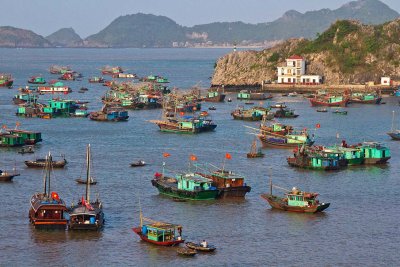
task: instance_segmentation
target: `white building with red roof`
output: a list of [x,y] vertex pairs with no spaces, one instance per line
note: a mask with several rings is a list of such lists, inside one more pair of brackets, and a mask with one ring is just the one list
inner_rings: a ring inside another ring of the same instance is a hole
[[318,84],[322,82],[322,77],[318,75],[305,75],[306,71],[306,60],[302,56],[294,55],[286,59],[286,66],[277,66],[278,74],[278,83],[287,84]]

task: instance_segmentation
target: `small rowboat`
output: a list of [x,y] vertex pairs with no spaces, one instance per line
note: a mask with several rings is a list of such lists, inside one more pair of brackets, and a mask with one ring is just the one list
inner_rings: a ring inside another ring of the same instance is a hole
[[207,108],[210,110],[216,110],[216,107],[214,106]]
[[177,253],[184,256],[193,256],[197,254],[196,250],[184,247],[177,249]]
[[201,244],[197,244],[193,242],[186,242],[185,244],[188,248],[193,249],[198,251],[207,252],[212,252],[216,250],[216,247],[211,245],[209,245],[206,247],[201,246]]
[[22,149],[18,151],[19,154],[32,153],[34,153],[35,152],[33,146],[26,146],[28,147],[23,147]]
[[[46,165],[46,160],[44,159],[35,159],[37,160],[29,161],[25,161],[25,163],[28,167],[37,168],[44,168]],[[64,159],[57,161],[51,161],[50,163],[52,168],[64,168],[64,167],[67,163],[68,162]]]
[[146,162],[142,160],[137,161],[139,162],[134,162],[130,164],[132,168],[133,167],[141,167],[146,165]]
[[[74,180],[79,184],[87,184],[87,181],[80,178],[78,178]],[[96,181],[92,178],[91,177],[89,181],[90,185],[96,185],[97,183],[97,181]]]
[[341,111],[337,110],[332,113],[342,115],[347,115],[347,111]]

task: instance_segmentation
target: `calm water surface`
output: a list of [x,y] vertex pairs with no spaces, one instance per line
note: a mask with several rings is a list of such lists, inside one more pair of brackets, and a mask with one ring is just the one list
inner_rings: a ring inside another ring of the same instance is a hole
[[[75,118],[45,120],[17,118],[14,114],[16,109],[11,100],[18,86],[24,86],[31,75],[42,74],[49,80],[56,77],[48,74],[47,68],[53,64],[68,65],[85,75],[84,81],[66,82],[75,91],[67,97],[90,101],[89,108],[95,110],[101,107],[100,96],[107,90],[103,86],[87,83],[87,77],[98,74],[102,65],[120,65],[139,75],[158,74],[169,78],[173,87],[187,88],[198,83],[206,87],[212,74],[215,61],[230,50],[215,49],[0,49],[0,72],[11,72],[16,79],[14,89],[0,89],[0,122],[11,127],[19,120],[22,128],[41,131],[44,140],[37,148],[34,156],[17,154],[15,149],[0,148],[0,167],[10,169],[15,165],[22,173],[12,183],[0,183],[0,265],[46,265],[51,264],[75,266],[114,265],[157,266],[219,266],[223,265],[290,266],[296,265],[327,266],[395,266],[400,264],[398,246],[400,239],[398,198],[399,184],[399,142],[390,141],[385,132],[390,129],[392,110],[400,111],[396,98],[386,98],[387,105],[372,106],[352,105],[347,116],[316,112],[304,98],[283,98],[278,96],[273,100],[286,102],[301,115],[297,119],[283,121],[302,128],[314,129],[316,122],[322,126],[315,133],[318,144],[333,144],[345,139],[350,143],[372,140],[385,142],[392,149],[392,158],[386,167],[355,167],[337,172],[320,172],[304,171],[288,167],[285,158],[292,153],[288,150],[265,149],[266,158],[260,159],[247,159],[246,154],[254,137],[244,125],[257,127],[257,123],[232,120],[229,114],[239,103],[202,104],[205,109],[213,104],[218,108],[211,114],[218,126],[215,132],[192,136],[160,133],[157,126],[146,121],[160,117],[161,110],[130,111],[130,120],[125,123],[104,123]],[[55,155],[65,154],[69,163],[65,169],[53,172],[52,189],[58,192],[67,203],[76,202],[84,193],[84,186],[77,185],[74,180],[84,172],[85,147],[90,142],[92,146],[94,176],[99,182],[92,190],[105,204],[106,225],[103,231],[96,233],[57,232],[39,231],[32,228],[28,221],[29,199],[33,193],[42,190],[43,171],[25,168],[23,161],[38,156],[43,156],[50,150]],[[187,170],[189,154],[195,154],[201,163],[208,162],[221,166],[226,152],[232,153],[232,160],[226,162],[226,168],[244,175],[252,189],[245,199],[197,202],[176,202],[160,195],[150,182],[155,172],[161,171],[163,151],[172,154],[165,162],[170,170]],[[158,247],[140,241],[130,228],[139,224],[139,197],[146,217],[182,224],[186,240],[194,241],[206,240],[219,248],[215,254],[199,254],[192,258],[183,258],[176,255],[175,248]],[[321,193],[320,200],[331,204],[324,214],[295,214],[272,210],[259,194],[267,191],[269,177],[273,178],[274,183],[287,188],[296,187]],[[129,162],[142,158],[150,164],[142,168],[129,168]],[[76,93],[83,85],[90,90],[84,94]]]

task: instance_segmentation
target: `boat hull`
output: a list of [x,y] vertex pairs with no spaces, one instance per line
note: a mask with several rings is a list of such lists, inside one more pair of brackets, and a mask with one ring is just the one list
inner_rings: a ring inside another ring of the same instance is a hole
[[336,166],[327,166],[315,167],[311,166],[311,164],[309,160],[307,161],[298,161],[294,158],[290,158],[290,156],[287,160],[289,166],[299,168],[312,170],[316,170],[333,171],[342,169],[342,165],[341,167],[340,164]]
[[320,106],[337,107],[346,107],[348,103],[349,100],[348,99],[344,99],[344,100],[338,102],[330,103],[324,101],[320,101],[316,99],[309,99],[310,101],[311,106]]
[[350,103],[365,104],[381,104],[379,103],[383,100],[382,99],[381,97],[377,98],[371,100],[367,100],[353,99],[350,100]]
[[160,194],[166,195],[171,197],[176,198],[191,200],[212,200],[217,198],[219,194],[219,190],[213,190],[191,191],[181,190],[176,187],[166,185],[168,184],[163,183],[156,179],[151,180],[153,186],[157,188]]
[[0,87],[12,87],[13,83],[13,80],[10,80],[0,83]]
[[241,186],[239,187],[220,188],[218,188],[219,192],[219,198],[240,197],[245,197],[246,193],[250,192],[251,191],[251,187],[249,186]]
[[[44,168],[46,164],[46,162],[44,161],[25,161],[25,165],[29,167],[36,168]],[[51,166],[54,168],[64,168],[64,167],[67,163],[66,159],[61,161],[55,161],[51,162]]]
[[288,206],[281,198],[268,194],[262,194],[261,197],[267,201],[270,205],[273,208],[286,211],[304,213],[313,213],[320,212],[324,210],[329,207],[330,203],[322,203],[317,205],[313,205],[308,207]]
[[224,94],[219,94],[219,95],[212,97],[208,97],[204,98],[204,101],[207,102],[224,102],[226,95]]
[[386,157],[384,158],[365,158],[364,160],[364,164],[368,165],[379,164],[386,164],[387,162],[391,157]]
[[252,153],[247,153],[247,158],[261,158],[265,156],[265,154],[261,153],[254,153],[256,154]]
[[163,241],[163,242],[151,240],[149,239],[144,235],[142,233],[141,227],[135,227],[137,228],[132,228],[133,232],[137,234],[141,239],[142,240],[156,245],[163,246],[174,246],[184,242],[184,239],[179,240],[167,241]]
[[[272,137],[274,136],[269,136],[272,138],[267,138],[267,136],[263,135],[259,135],[259,138],[264,148],[265,147],[271,147],[276,148],[289,149],[296,148],[304,144],[302,143],[287,143],[275,141],[273,140],[277,139]],[[314,143],[313,141],[305,144],[308,146],[310,146]]]
[[254,121],[261,121],[263,116],[262,115],[256,116],[246,116],[242,114],[231,113],[231,114],[235,120],[239,120]]
[[212,252],[216,250],[216,247],[212,246],[204,247],[200,245],[202,244],[197,244],[192,242],[188,242],[184,244],[188,247],[188,248],[203,252]]
[[3,175],[0,175],[0,182],[11,182],[12,180],[15,176],[19,176],[21,174],[7,174]]
[[386,133],[394,140],[400,140],[400,133],[388,132],[390,133]]

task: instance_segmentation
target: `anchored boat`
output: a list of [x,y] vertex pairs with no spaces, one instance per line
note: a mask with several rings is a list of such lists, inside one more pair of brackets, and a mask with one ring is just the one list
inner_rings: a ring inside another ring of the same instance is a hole
[[[308,213],[313,213],[320,212],[324,210],[329,207],[330,203],[320,203],[317,198],[319,194],[318,193],[304,192],[299,190],[294,186],[291,191],[283,188],[272,185],[272,181],[270,184],[270,194],[262,194],[261,197],[268,201],[272,208],[293,212]],[[286,191],[285,196],[281,197],[272,194],[272,186]]]
[[49,159],[45,158],[41,158],[34,160],[29,160],[25,161],[25,165],[29,166],[27,167],[38,168],[43,168],[47,166],[48,165],[52,167],[53,168],[64,168],[64,167],[67,163],[67,162],[64,156],[62,156],[62,160],[54,161],[53,162],[52,157]]
[[87,168],[86,177],[86,196],[79,201],[77,205],[72,205],[69,210],[70,219],[68,225],[69,229],[74,230],[98,230],[102,228],[104,224],[104,214],[102,208],[102,203],[97,199],[91,203],[90,197],[91,173],[91,163],[90,144],[88,144],[86,152],[86,164]]
[[30,201],[31,205],[29,212],[29,220],[35,227],[58,228],[65,228],[67,224],[67,220],[64,218],[64,214],[67,210],[65,203],[59,196],[56,192],[51,192],[50,185],[51,180],[50,176],[52,167],[51,168],[52,157],[50,153],[46,158],[45,166],[44,187],[44,191],[40,193],[36,193],[32,196]]

